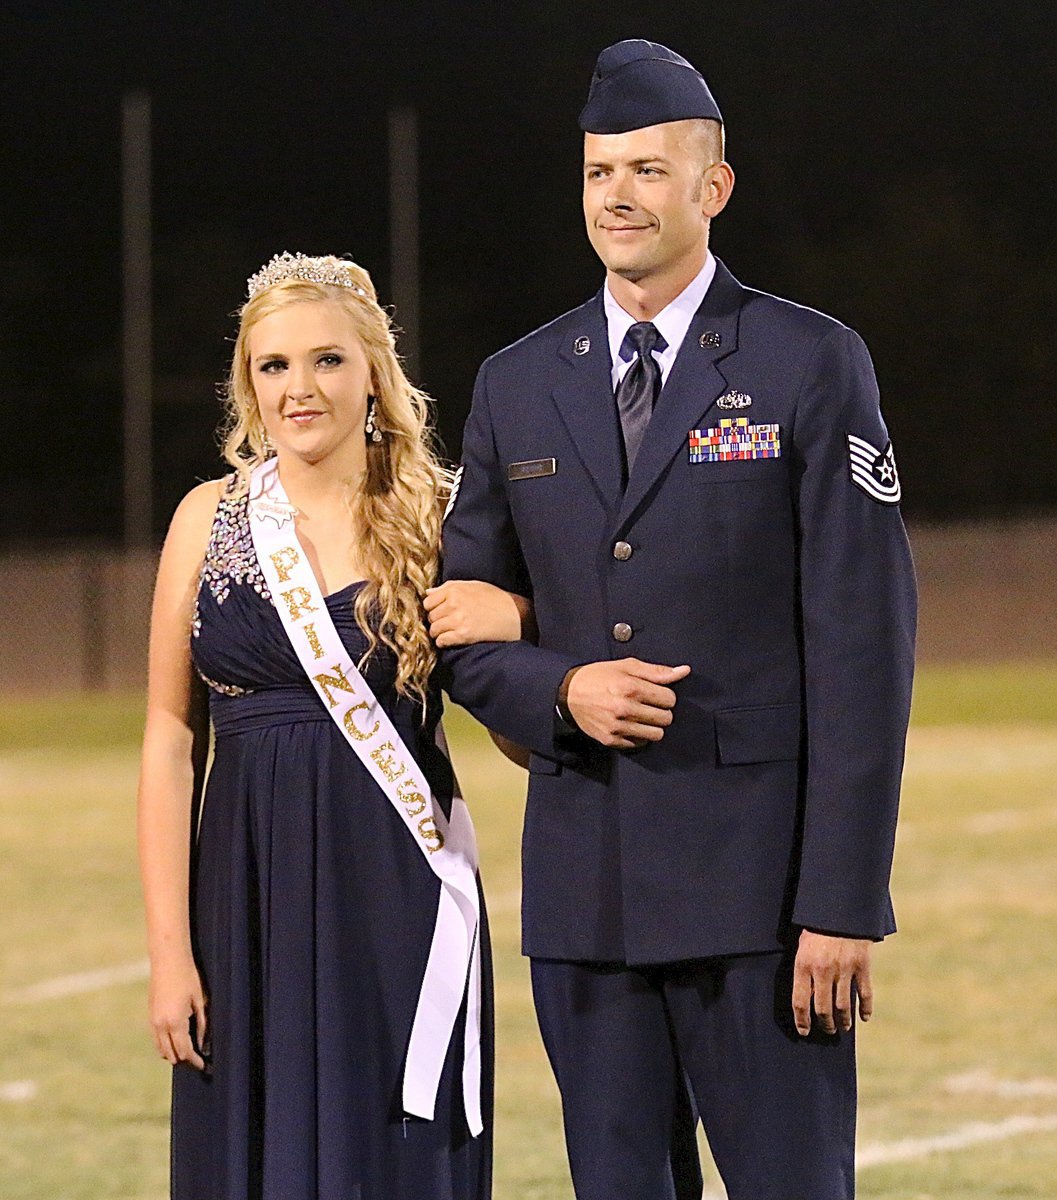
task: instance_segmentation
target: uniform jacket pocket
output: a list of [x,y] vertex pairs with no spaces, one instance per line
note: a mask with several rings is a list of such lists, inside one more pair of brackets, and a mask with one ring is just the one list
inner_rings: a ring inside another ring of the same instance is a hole
[[733,765],[780,761],[795,761],[799,755],[801,736],[801,705],[797,703],[733,708],[717,711],[715,717],[718,762],[722,765]]

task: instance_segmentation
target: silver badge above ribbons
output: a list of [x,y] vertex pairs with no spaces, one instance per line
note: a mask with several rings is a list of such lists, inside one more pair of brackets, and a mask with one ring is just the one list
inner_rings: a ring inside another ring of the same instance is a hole
[[733,391],[719,398],[716,405],[723,410],[729,410],[742,409],[750,407],[752,403],[752,398],[747,394]]

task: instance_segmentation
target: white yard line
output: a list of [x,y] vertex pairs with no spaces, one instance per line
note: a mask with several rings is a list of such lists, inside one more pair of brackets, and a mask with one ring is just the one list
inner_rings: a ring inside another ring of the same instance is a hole
[[1015,1116],[993,1122],[971,1122],[949,1132],[928,1137],[910,1138],[888,1143],[878,1143],[861,1147],[856,1156],[857,1167],[861,1169],[898,1162],[914,1161],[940,1153],[947,1153],[964,1150],[980,1144],[996,1142],[1029,1133],[1047,1132],[1057,1130],[1057,1114],[1045,1116]]
[[117,985],[142,981],[149,977],[149,963],[146,958],[134,962],[112,967],[66,975],[8,991],[3,994],[3,1000],[10,1004],[28,1004],[57,999],[93,992]]
[[1057,737],[1049,726],[1027,726],[1014,727],[954,726],[912,729],[908,741],[905,775],[909,778],[940,775],[981,777],[1003,774],[1011,769],[1044,770],[1057,768]]
[[[916,1161],[936,1154],[954,1152],[1031,1133],[1057,1131],[1057,1114],[1041,1116],[1013,1116],[996,1122],[970,1122],[946,1133],[864,1145],[857,1151],[856,1164],[859,1169],[899,1162]],[[118,985],[142,981],[149,976],[149,961],[142,959],[114,967],[65,975],[6,992],[2,998],[8,1003],[27,1004],[89,993]],[[948,1090],[959,1093],[980,1092],[1006,1098],[1049,1097],[1057,1094],[1057,1080],[1043,1079],[1018,1081],[1002,1080],[981,1069],[952,1077],[947,1082]],[[0,1101],[19,1102],[31,1100],[38,1092],[34,1081],[22,1080],[0,1084]],[[702,1200],[720,1200],[722,1194],[706,1192]]]
[[1019,1099],[1057,1096],[1057,1079],[1042,1077],[1027,1079],[1003,1079],[982,1068],[949,1077],[945,1082],[945,1090],[955,1094],[983,1094],[1005,1099]]
[[[868,1144],[859,1148],[856,1155],[856,1168],[860,1170],[894,1163],[914,1161],[940,1154],[965,1150],[977,1145],[1002,1141],[1025,1134],[1057,1131],[1057,1113],[1046,1116],[1017,1116],[994,1122],[971,1122],[949,1132],[928,1137],[902,1139],[894,1142]],[[701,1200],[726,1200],[726,1192],[714,1192],[706,1188]]]
[[985,836],[1027,829],[1034,829],[1057,823],[1057,808],[1029,808],[1027,809],[1007,809],[984,811],[964,820],[963,826],[968,833]]

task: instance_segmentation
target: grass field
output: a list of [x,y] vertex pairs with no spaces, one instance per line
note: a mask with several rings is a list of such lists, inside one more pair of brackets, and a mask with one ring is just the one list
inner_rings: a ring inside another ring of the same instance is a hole
[[[1057,664],[922,670],[910,743],[894,886],[902,933],[877,953],[877,1018],[861,1037],[860,1197],[893,1200],[1057,1197]],[[57,701],[7,701],[0,705],[0,1193],[2,1200],[163,1200],[167,1193],[167,1071],[154,1055],[145,1029],[144,949],[134,857],[133,804],[140,711],[135,698],[67,698]],[[448,719],[457,764],[477,822],[496,953],[499,1064],[495,1194],[498,1200],[569,1200],[556,1095],[535,1029],[525,964],[518,954],[518,839],[524,778],[501,760],[462,713]],[[723,1195],[713,1174],[706,1196]]]

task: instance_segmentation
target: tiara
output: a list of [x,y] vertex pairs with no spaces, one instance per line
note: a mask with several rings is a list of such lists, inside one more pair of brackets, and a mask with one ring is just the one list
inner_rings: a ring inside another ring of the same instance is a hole
[[334,260],[284,252],[273,256],[271,260],[247,280],[248,299],[252,299],[260,292],[274,285],[289,279],[296,279],[349,288],[358,296],[366,296],[367,292],[350,278],[347,271],[348,264],[343,260]]

